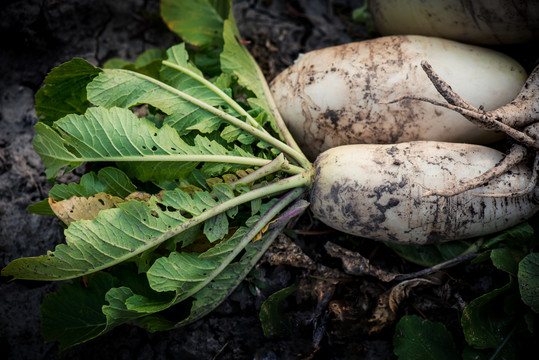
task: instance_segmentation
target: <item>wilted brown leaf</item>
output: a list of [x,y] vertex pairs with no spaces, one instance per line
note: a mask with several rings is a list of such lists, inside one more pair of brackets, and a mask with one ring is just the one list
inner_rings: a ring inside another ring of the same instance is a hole
[[440,277],[432,276],[427,278],[417,278],[403,281],[394,286],[379,297],[377,305],[369,321],[373,325],[369,331],[370,334],[379,332],[388,325],[392,324],[395,320],[399,305],[403,300],[407,298],[410,292],[411,288],[423,285],[439,285],[441,282]]
[[68,226],[72,222],[82,220],[90,220],[96,217],[101,210],[113,208],[118,204],[126,201],[124,199],[104,193],[99,193],[88,198],[74,196],[68,199],[60,201],[55,201],[51,198],[49,198],[49,205],[57,217]]
[[393,280],[401,274],[392,273],[372,265],[371,265],[369,260],[358,253],[351,251],[331,242],[327,242],[325,245],[326,250],[330,256],[341,259],[344,272],[350,275],[369,275],[374,276],[384,282],[388,282]]

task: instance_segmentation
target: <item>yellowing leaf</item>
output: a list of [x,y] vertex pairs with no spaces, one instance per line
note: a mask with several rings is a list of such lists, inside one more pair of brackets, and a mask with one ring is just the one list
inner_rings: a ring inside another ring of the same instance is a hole
[[49,204],[54,213],[61,221],[68,225],[75,221],[84,220],[90,220],[95,218],[101,210],[113,208],[119,203],[126,202],[119,197],[114,196],[104,193],[99,193],[88,198],[74,196],[68,199],[60,201],[55,201],[51,198],[49,198]]
[[280,219],[276,219],[266,224],[257,235],[256,234],[252,241],[254,242],[257,241],[262,238],[263,234],[268,230],[270,224],[274,223],[275,222]]
[[[134,200],[146,202],[149,201],[152,195],[148,193],[142,192],[134,192],[130,194],[125,198],[125,201]],[[155,196],[161,199],[159,196],[159,194],[158,194]]]
[[232,174],[225,174],[222,176],[225,183],[230,185],[232,183],[238,180],[238,177],[236,175]]

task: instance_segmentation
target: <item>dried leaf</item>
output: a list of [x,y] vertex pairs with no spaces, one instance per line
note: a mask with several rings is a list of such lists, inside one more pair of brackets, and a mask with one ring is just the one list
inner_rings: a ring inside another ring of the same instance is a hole
[[[152,195],[148,193],[142,192],[134,192],[130,194],[125,198],[125,201],[134,200],[145,202],[149,201]],[[161,193],[155,195],[158,199],[162,200],[162,192],[159,192]]]
[[411,288],[422,285],[439,285],[441,280],[437,277],[430,277],[428,278],[417,278],[403,281],[394,286],[379,297],[377,305],[369,321],[373,325],[369,331],[370,334],[379,332],[385,327],[391,324],[395,321],[399,304],[409,296]]
[[56,202],[51,198],[49,198],[49,205],[57,217],[68,226],[73,222],[81,220],[90,220],[95,218],[101,210],[113,208],[119,203],[125,202],[124,199],[104,193],[99,193],[88,198],[74,196],[68,199]]
[[326,242],[325,248],[329,255],[336,258],[340,258],[342,260],[343,270],[348,274],[357,276],[360,275],[369,275],[374,276],[384,282],[388,282],[393,280],[401,274],[392,273],[371,265],[369,260],[360,254],[341,247],[331,242]]
[[301,248],[288,237],[285,235],[280,235],[274,242],[271,248],[268,250],[263,259],[272,266],[281,265],[287,265],[300,268],[304,268],[310,270],[316,270],[317,264],[309,257],[305,254]]

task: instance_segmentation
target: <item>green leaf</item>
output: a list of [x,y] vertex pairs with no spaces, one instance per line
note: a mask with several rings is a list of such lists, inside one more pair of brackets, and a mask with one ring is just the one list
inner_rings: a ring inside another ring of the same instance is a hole
[[449,360],[460,359],[460,355],[457,349],[451,334],[442,323],[427,320],[415,315],[408,315],[401,318],[396,327],[393,340],[394,348],[394,353],[402,360],[438,360],[445,359]]
[[517,274],[519,261],[521,260],[521,254],[517,250],[510,248],[499,248],[495,249],[490,252],[490,257],[494,266],[499,269],[508,273],[514,276],[518,275]]
[[[190,315],[179,323],[178,326],[183,326],[192,323],[206,315],[221,304],[234,290],[243,280],[259,260],[273,241],[280,233],[284,225],[266,234],[260,239],[254,242],[250,242],[245,248],[245,253],[238,262],[234,262],[230,264],[204,287],[193,296],[195,300],[192,305]],[[217,251],[212,255],[217,256],[221,256],[221,251]],[[210,255],[205,252],[206,257]]]
[[475,299],[469,303],[464,310],[461,321],[465,338],[468,344],[477,349],[496,349],[503,341],[509,333],[513,317],[508,315],[504,311],[504,300],[505,296],[512,286],[510,282],[501,288],[496,289]]
[[519,263],[518,270],[518,278],[519,288],[522,299],[522,301],[532,309],[535,313],[539,313],[539,253],[530,253]]
[[149,49],[137,57],[134,64],[134,71],[144,74],[157,79],[160,73],[162,60],[167,56],[164,50],[158,49]]
[[123,59],[117,58],[113,58],[108,60],[107,60],[103,66],[104,69],[120,69],[131,64],[129,61]]
[[[95,219],[78,221],[71,224],[65,232],[66,244],[61,244],[56,247],[55,251],[43,256],[17,259],[8,264],[2,271],[2,275],[23,279],[50,280],[60,280],[83,276],[128,260],[162,243],[173,236],[212,217],[233,207],[226,204],[222,206],[207,193],[197,192],[193,197],[179,190],[165,192],[161,203],[153,196],[147,203],[134,200],[119,204],[117,208],[102,210]],[[207,199],[212,199],[212,203]]]
[[[163,66],[161,73],[161,78],[168,84],[175,88],[183,91],[187,94],[196,98],[212,106],[225,108],[229,105],[213,91],[199,81],[188,74],[177,69],[180,68],[204,79],[204,76],[200,70],[190,62],[188,53],[185,49],[185,44],[180,44],[170,48],[167,52],[167,62],[177,66],[179,68],[173,68],[169,66]],[[182,111],[171,115],[164,122],[168,124],[182,134],[189,130],[198,130],[203,133],[208,133],[217,130],[224,121],[217,116],[197,107],[188,102],[182,106]],[[185,116],[186,110],[186,105],[190,110],[189,116]],[[237,116],[237,112],[229,111],[233,116]]]
[[125,69],[137,72],[157,79],[159,76],[162,61],[165,57],[166,53],[160,49],[149,49],[137,57],[137,58],[133,64],[125,60],[116,58],[108,60],[103,67],[105,69]]
[[266,98],[266,93],[264,88],[265,80],[262,73],[259,69],[257,63],[245,47],[239,42],[240,36],[235,24],[232,13],[229,18],[225,21],[223,34],[224,42],[224,49],[220,56],[222,71],[236,76],[240,85],[252,91],[256,97],[256,105],[262,107],[266,113],[271,114],[271,109]]
[[104,192],[110,195],[124,198],[136,191],[136,187],[125,173],[118,169],[113,167],[105,167],[96,174],[93,171],[82,176],[79,183],[57,184],[49,191],[49,196],[56,201],[68,199],[73,196],[83,197],[87,198],[101,192]]
[[84,285],[79,281],[63,284],[57,293],[53,293],[46,296],[41,309],[43,318],[42,325],[42,331],[46,341],[59,341],[61,352],[67,348],[92,339],[123,323],[132,322],[155,329],[164,328],[170,328],[174,323],[158,315],[148,317],[147,313],[138,312],[128,309],[125,304],[128,298],[134,296],[134,291],[156,301],[170,301],[172,297],[170,293],[158,293],[151,290],[144,275],[137,274],[136,269],[131,263],[117,268],[111,273],[98,273],[88,278],[88,284]]
[[49,204],[48,199],[43,200],[35,203],[29,206],[28,206],[27,210],[30,212],[34,214],[46,216],[55,216],[54,212],[51,208]]
[[77,282],[63,284],[57,293],[51,293],[46,296],[41,307],[42,319],[42,331],[45,341],[60,341],[60,351],[96,337],[106,329],[106,317],[100,309],[105,305],[105,294],[113,287],[114,279],[110,274],[100,273],[88,279],[88,287],[83,287]]
[[393,243],[385,243],[385,245],[389,247],[401,257],[411,262],[424,266],[432,266],[451,259],[463,254],[472,244],[472,242],[466,241],[452,241],[447,243],[423,245],[405,245]]
[[[33,145],[47,168],[46,173],[49,178],[55,177],[60,169],[67,166],[73,169],[86,161],[118,162],[120,167],[131,177],[144,181],[172,179],[181,179],[194,170],[201,160],[199,156],[210,155],[203,160],[224,163],[236,161],[248,165],[262,165],[266,163],[252,156],[252,160],[248,160],[245,153],[240,153],[236,150],[229,151],[217,143],[202,137],[196,137],[192,146],[183,141],[173,129],[166,125],[158,129],[150,122],[144,119],[139,119],[129,110],[117,108],[106,109],[98,107],[88,109],[85,115],[69,115],[57,121],[54,125],[58,132],[44,124],[36,124],[36,134]],[[221,155],[230,157],[217,157]]]
[[285,336],[290,333],[292,328],[291,319],[284,312],[284,302],[287,297],[297,290],[297,286],[291,286],[282,289],[270,295],[263,303],[259,313],[259,317],[265,337]]
[[[180,95],[184,94],[212,107],[223,107],[227,104],[213,92],[180,71],[169,67],[163,67],[161,76],[166,76],[166,83],[135,72],[119,69],[105,70],[90,83],[87,88],[89,100],[94,104],[109,108],[116,107],[127,108],[142,104],[149,104],[159,109],[168,115],[163,122],[176,129],[181,136],[190,130],[196,129],[204,133],[215,131],[223,121],[218,116],[185,99]],[[172,48],[167,53],[172,63],[186,61],[186,54],[183,43]]]
[[39,89],[35,96],[36,106],[36,112],[40,120],[49,125],[66,115],[74,113],[79,114],[84,113],[90,104],[87,99],[86,86],[93,78],[99,74],[102,70],[79,58],[74,59],[55,68],[48,74],[44,81],[45,85]]
[[496,246],[502,243],[508,247],[524,247],[527,241],[533,238],[534,232],[533,228],[530,224],[525,222],[505,231],[498,235],[494,237],[484,244],[484,248],[491,248]]
[[156,260],[152,267],[148,270],[147,274],[150,285],[155,291],[176,291],[177,297],[182,299],[192,295],[202,288],[218,274],[221,267],[232,261],[233,255],[239,252],[245,245],[241,246],[240,243],[247,243],[249,239],[255,236],[256,232],[252,233],[252,229],[245,227],[239,227],[233,235],[201,254],[196,253],[174,252],[167,257],[162,257]]
[[192,44],[202,46],[218,45],[222,44],[222,35],[223,21],[227,17],[230,7],[230,2],[227,0],[214,1],[206,0],[186,0],[182,1],[168,0],[161,0],[161,16],[169,28],[184,40]]

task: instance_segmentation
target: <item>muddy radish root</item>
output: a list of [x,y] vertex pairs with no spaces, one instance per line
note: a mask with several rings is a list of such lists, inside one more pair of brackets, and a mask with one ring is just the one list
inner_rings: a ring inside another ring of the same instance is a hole
[[280,113],[298,144],[309,158],[314,160],[320,152],[339,145],[367,143],[376,144],[388,144],[420,140],[487,144],[502,139],[503,133],[483,130],[454,112],[425,102],[403,101],[393,106],[383,102],[407,94],[418,94],[443,101],[420,66],[420,59],[427,59],[438,71],[469,102],[477,106],[483,104],[486,109],[495,109],[515,98],[527,78],[525,70],[514,60],[503,54],[484,48],[462,44],[453,41],[423,36],[389,36],[318,50],[302,55],[295,64],[284,71],[273,80],[271,89]]
[[[522,162],[484,185],[464,191],[454,196],[424,195],[425,191],[430,190],[435,192],[456,186],[487,172],[504,159],[504,153],[484,146],[454,143],[420,141],[389,145],[358,144],[336,147],[321,154],[315,163],[315,173],[310,203],[314,214],[327,225],[347,233],[377,240],[413,244],[436,243],[485,235],[503,230],[520,223],[534,215],[539,209],[537,198],[539,194],[538,188],[528,191],[529,186],[534,170]],[[523,192],[522,196],[491,197],[490,194],[509,194],[519,191]]]

